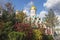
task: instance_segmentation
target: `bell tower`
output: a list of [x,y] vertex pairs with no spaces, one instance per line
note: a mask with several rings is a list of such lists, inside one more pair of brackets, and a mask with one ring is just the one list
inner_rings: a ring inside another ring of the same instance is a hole
[[32,17],[36,15],[36,8],[33,4],[30,9],[30,16]]

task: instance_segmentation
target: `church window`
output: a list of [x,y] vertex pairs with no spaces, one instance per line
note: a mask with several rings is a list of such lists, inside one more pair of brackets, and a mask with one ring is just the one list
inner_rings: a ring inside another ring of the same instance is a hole
[[33,12],[34,14],[34,11]]
[[37,19],[35,16],[35,21]]
[[40,18],[39,19],[40,21]]

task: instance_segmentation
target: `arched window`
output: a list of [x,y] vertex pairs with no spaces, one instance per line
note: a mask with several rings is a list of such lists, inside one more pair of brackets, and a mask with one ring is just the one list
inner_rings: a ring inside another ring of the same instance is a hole
[[35,21],[37,19],[35,16]]
[[40,18],[39,19],[40,21]]

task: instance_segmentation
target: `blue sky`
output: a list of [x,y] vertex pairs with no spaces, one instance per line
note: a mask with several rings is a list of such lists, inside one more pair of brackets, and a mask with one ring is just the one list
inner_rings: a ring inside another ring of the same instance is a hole
[[40,11],[44,10],[43,4],[47,1],[45,0],[12,0],[12,2],[16,10],[20,10],[24,9],[25,6],[32,1],[33,2],[37,9],[37,13],[40,13]]
[[[48,11],[49,9],[53,9],[54,12],[55,12],[56,15],[60,16],[60,0],[0,0],[0,5],[4,4],[5,3],[9,1],[13,3],[15,10],[23,10],[23,9],[27,9],[28,8],[29,9],[30,7],[29,6],[31,6],[31,1],[32,1],[32,2],[36,7],[37,8],[37,12],[36,12],[40,17],[44,17],[46,13],[48,13]],[[27,6],[28,6],[28,7]],[[28,10],[27,11],[28,11]]]

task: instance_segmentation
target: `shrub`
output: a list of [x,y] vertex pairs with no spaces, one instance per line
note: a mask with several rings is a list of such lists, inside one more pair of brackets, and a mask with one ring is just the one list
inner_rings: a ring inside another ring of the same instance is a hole
[[35,29],[34,28],[33,33],[34,40],[42,40],[42,33],[39,29]]
[[52,36],[53,35],[43,35],[43,40],[54,40]]
[[9,40],[22,40],[24,35],[26,35],[22,32],[12,32],[8,34],[9,38]]

